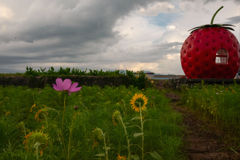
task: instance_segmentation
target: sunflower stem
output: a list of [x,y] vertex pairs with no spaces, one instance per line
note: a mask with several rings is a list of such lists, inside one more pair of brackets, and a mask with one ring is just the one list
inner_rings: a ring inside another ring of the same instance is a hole
[[[143,132],[143,128],[142,115],[141,102],[139,102],[140,112],[141,128],[141,132],[142,134]],[[142,149],[141,147],[142,153],[142,160],[144,159],[144,148],[143,147],[144,143],[144,139],[143,133],[142,135]]]
[[106,133],[105,132],[103,136],[104,140],[105,151],[106,157],[105,156],[106,160],[108,160],[108,150],[106,144],[106,138],[105,137]]
[[125,124],[124,124],[121,116],[119,117],[124,129],[126,136],[126,138],[128,146],[128,160],[130,160],[130,152],[131,154],[130,149],[130,143],[129,145],[130,139],[129,141],[128,136]]
[[210,25],[212,26],[214,19],[216,15],[223,7],[222,5],[215,13],[212,18],[211,21]]

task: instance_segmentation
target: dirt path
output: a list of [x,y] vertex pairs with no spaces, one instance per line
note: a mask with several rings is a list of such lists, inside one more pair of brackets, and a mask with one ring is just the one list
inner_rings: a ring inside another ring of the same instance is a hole
[[[172,100],[170,104],[175,111],[182,113],[183,117],[183,124],[186,129],[185,135],[183,138],[184,142],[184,146],[181,151],[186,154],[189,160],[240,160],[240,145],[239,141],[234,140],[234,136],[228,137],[225,130],[225,133],[209,121],[201,118],[200,114],[189,109],[178,103],[181,98],[179,95],[177,95],[170,91],[165,94],[165,98],[166,97]],[[164,81],[159,82],[154,87],[159,90],[164,89],[163,85]]]

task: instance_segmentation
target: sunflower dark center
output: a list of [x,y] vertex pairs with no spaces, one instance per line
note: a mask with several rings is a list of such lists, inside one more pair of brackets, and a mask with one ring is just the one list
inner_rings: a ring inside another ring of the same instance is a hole
[[141,104],[141,108],[143,106],[144,102],[145,101],[141,98],[137,98],[139,99],[136,99],[135,104],[135,106],[140,107],[139,105],[139,101]]

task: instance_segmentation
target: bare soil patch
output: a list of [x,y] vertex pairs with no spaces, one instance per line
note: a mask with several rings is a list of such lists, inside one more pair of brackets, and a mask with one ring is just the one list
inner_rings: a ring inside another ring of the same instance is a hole
[[211,120],[205,119],[201,116],[199,112],[190,109],[179,103],[181,96],[174,93],[169,89],[163,87],[164,81],[159,81],[155,83],[154,88],[159,90],[166,89],[165,97],[172,100],[170,103],[173,109],[174,110],[181,113],[183,116],[183,125],[186,129],[183,139],[184,141],[184,148],[183,146],[182,151],[186,156],[189,160],[240,160],[240,145],[239,136],[228,132],[227,130],[224,131],[211,122]]

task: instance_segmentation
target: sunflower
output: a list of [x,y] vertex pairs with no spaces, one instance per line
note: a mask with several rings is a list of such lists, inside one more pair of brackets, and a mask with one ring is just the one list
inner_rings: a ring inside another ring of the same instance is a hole
[[139,112],[140,108],[139,103],[141,104],[141,108],[142,110],[146,109],[145,104],[146,106],[148,99],[145,97],[146,96],[141,93],[136,93],[133,97],[130,104],[132,104],[132,108],[137,112]]
[[117,160],[126,160],[126,157],[124,156],[120,156],[117,152],[118,155]]

